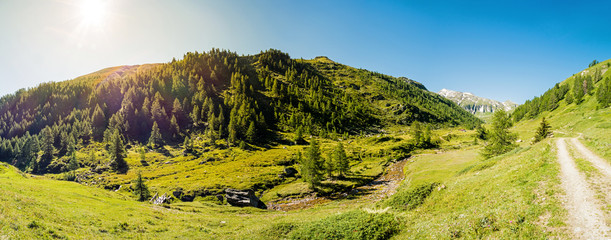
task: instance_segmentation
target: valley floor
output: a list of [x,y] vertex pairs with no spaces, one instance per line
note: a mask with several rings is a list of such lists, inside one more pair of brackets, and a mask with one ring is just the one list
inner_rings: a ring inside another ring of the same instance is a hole
[[[481,146],[463,139],[436,151],[426,151],[407,159],[391,164],[382,175],[371,183],[360,187],[349,196],[320,203],[307,208],[299,207],[287,212],[249,208],[238,208],[198,201],[158,206],[134,201],[120,192],[115,192],[64,181],[51,180],[44,177],[23,175],[8,165],[0,165],[0,239],[63,238],[75,239],[160,238],[225,239],[313,239],[324,230],[340,234],[355,233],[350,228],[366,228],[351,221],[352,216],[363,216],[373,223],[390,217],[397,229],[383,232],[378,239],[403,239],[494,238],[498,239],[579,238],[609,238],[609,169],[608,162],[592,153],[575,139],[546,139],[534,145],[526,144],[505,155],[485,160],[478,156]],[[431,189],[424,195],[421,189]],[[312,234],[305,237],[299,234]]]

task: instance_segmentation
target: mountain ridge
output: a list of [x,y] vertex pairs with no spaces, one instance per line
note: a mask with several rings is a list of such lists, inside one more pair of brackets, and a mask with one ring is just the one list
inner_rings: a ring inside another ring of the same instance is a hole
[[462,92],[446,89],[444,88],[437,93],[440,95],[451,100],[468,111],[474,114],[478,112],[483,113],[496,111],[498,109],[502,109],[506,111],[511,111],[519,105],[509,100],[502,102],[477,96],[469,92]]

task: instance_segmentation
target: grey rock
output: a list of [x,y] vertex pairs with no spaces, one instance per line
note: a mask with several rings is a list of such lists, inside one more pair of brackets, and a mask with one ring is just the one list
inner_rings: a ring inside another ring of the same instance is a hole
[[229,189],[225,189],[225,197],[228,203],[233,206],[244,207],[249,207],[249,206],[258,208],[263,209],[267,209],[267,207],[260,199],[255,196],[254,191],[250,190],[241,190],[231,189],[227,188]]

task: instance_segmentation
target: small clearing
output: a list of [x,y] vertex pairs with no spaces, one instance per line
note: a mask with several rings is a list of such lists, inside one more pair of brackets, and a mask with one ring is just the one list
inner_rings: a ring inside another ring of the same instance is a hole
[[313,194],[304,198],[286,199],[269,203],[267,208],[282,211],[288,211],[308,208],[320,204],[327,203],[335,199],[349,198],[356,198],[357,203],[364,200],[376,202],[395,193],[401,182],[405,178],[403,168],[410,158],[407,158],[394,163],[387,167],[386,172],[376,179],[368,184],[355,188],[349,193],[344,193],[334,197],[324,197]]
[[564,137],[556,140],[558,161],[560,165],[560,171],[562,182],[562,186],[566,194],[565,207],[569,214],[568,224],[571,228],[573,233],[576,238],[585,239],[605,239],[608,237],[609,227],[605,225],[604,214],[596,203],[594,192],[589,187],[584,176],[578,170],[574,161],[571,157],[567,149],[566,143]]

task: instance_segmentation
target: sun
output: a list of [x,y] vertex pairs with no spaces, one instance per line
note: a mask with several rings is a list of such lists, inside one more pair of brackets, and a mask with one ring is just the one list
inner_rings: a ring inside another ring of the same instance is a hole
[[80,16],[82,20],[82,24],[86,26],[103,26],[104,22],[107,12],[107,2],[103,0],[82,0],[80,4],[79,9]]

